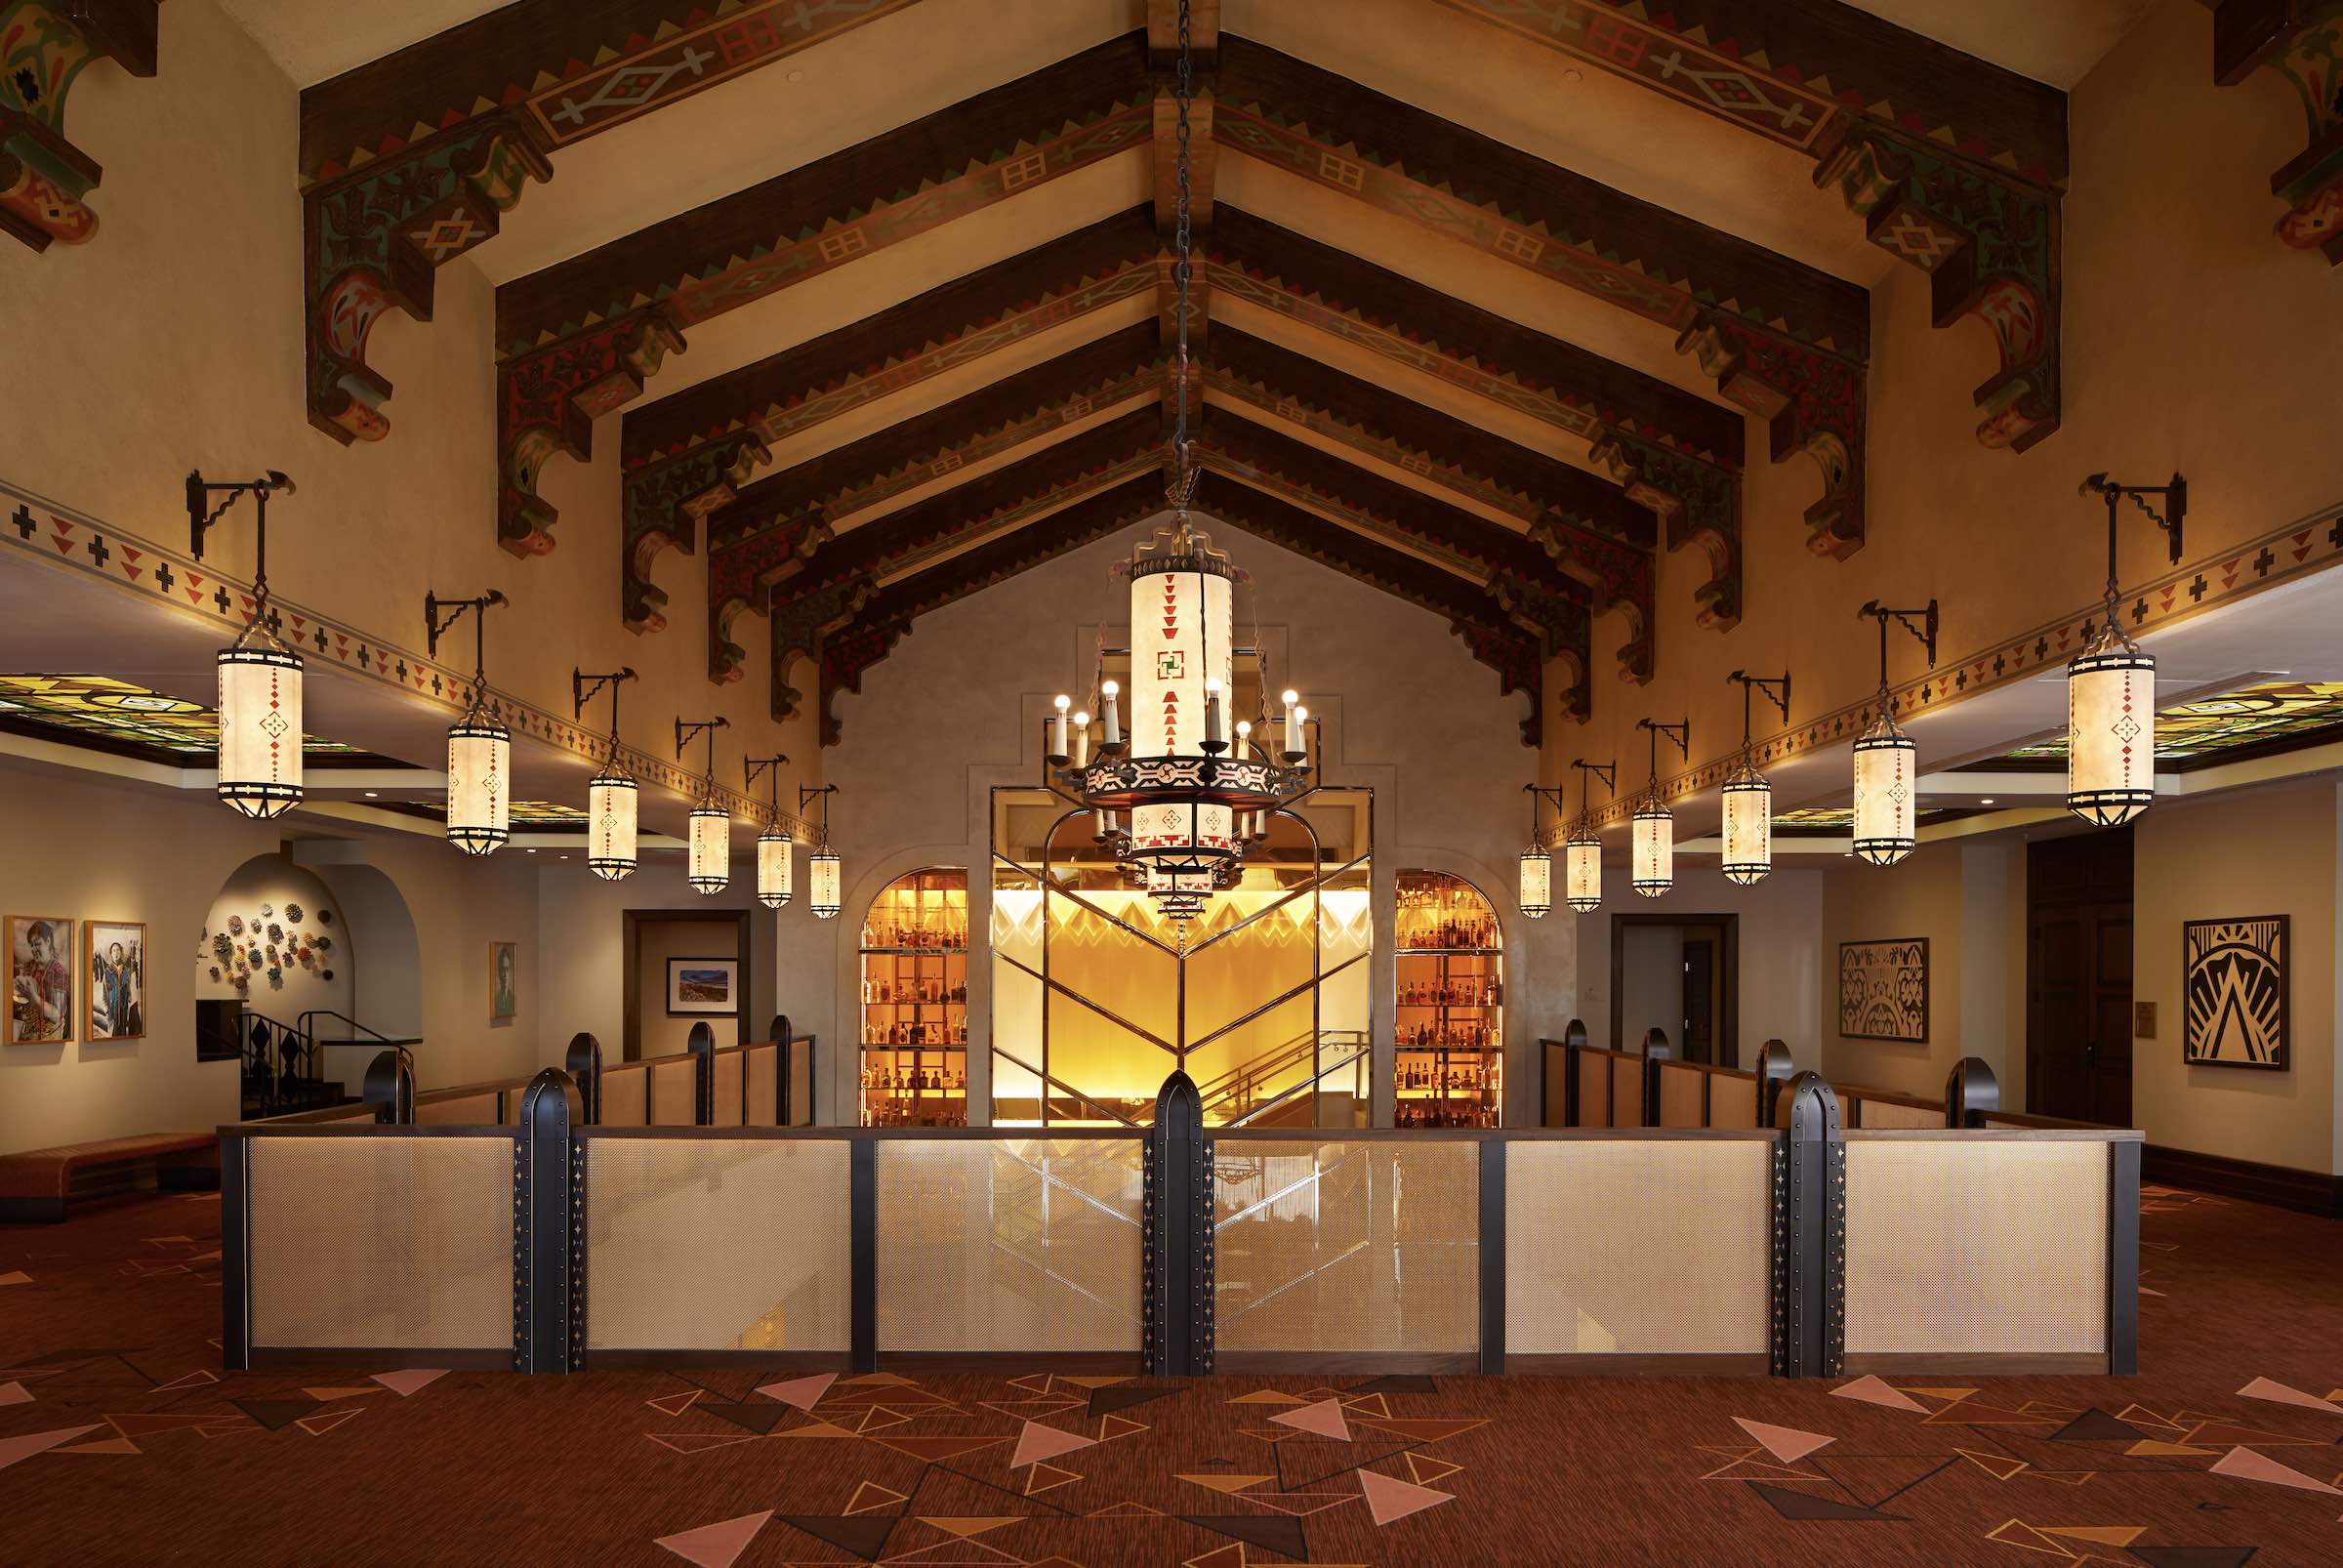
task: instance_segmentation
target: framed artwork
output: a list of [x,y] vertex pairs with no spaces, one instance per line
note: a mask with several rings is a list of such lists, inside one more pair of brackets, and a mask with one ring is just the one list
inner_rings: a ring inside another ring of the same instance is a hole
[[2286,1070],[2288,1063],[2290,1024],[2289,964],[2290,917],[2282,915],[2185,922],[2183,928],[2185,993],[2184,1061],[2189,1064]]
[[667,960],[667,1014],[672,1015],[729,1015],[738,1011],[739,960],[735,958],[693,958],[672,957]]
[[490,941],[489,946],[488,985],[489,989],[489,1022],[493,1025],[510,1025],[517,1012],[516,988],[517,944],[513,941]]
[[74,1038],[74,922],[65,919],[9,916],[6,921],[10,989],[4,1042],[10,1045],[68,1043]]
[[146,1032],[144,1015],[144,923],[90,921],[84,923],[83,967],[87,988],[84,1040],[90,1043],[144,1038]]
[[1927,1043],[1929,1026],[1929,947],[1927,937],[1845,942],[1840,943],[1838,1032],[1842,1038],[1898,1043]]

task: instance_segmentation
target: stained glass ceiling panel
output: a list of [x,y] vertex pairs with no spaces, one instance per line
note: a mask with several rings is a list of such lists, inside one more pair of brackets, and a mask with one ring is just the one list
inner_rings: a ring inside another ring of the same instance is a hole
[[[215,710],[202,704],[168,696],[131,682],[94,675],[0,674],[0,719],[99,738],[182,760],[217,755],[218,725]],[[359,749],[314,736],[304,736],[304,755],[365,757]]]
[[[2159,761],[2177,761],[2291,739],[2343,724],[2343,681],[2265,681],[2160,709],[2156,718],[2156,755]],[[2062,760],[2068,755],[2065,735],[2012,751],[2009,760]]]

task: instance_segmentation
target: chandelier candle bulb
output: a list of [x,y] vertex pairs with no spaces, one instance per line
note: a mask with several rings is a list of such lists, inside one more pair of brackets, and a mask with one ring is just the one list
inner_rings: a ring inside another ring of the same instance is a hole
[[1297,690],[1289,688],[1282,692],[1281,735],[1280,746],[1284,760],[1289,765],[1298,763],[1303,755],[1303,738],[1300,727],[1305,713],[1298,708],[1299,699]]
[[1069,726],[1068,714],[1072,699],[1061,693],[1053,699],[1054,712],[1048,722],[1048,761],[1054,765],[1064,765],[1069,762],[1068,730]]
[[1123,749],[1118,709],[1119,684],[1111,680],[1103,682],[1101,689],[1102,699],[1102,733],[1100,748],[1102,755],[1116,755]]
[[1223,747],[1221,705],[1221,681],[1216,678],[1208,678],[1204,683],[1205,696],[1203,749],[1211,753]]
[[1071,764],[1078,768],[1087,767],[1089,758],[1089,732],[1090,715],[1086,711],[1077,711],[1073,716],[1072,751],[1070,757]]

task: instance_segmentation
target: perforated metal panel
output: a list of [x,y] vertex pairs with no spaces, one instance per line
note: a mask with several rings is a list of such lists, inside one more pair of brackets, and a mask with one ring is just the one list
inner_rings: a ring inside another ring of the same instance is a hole
[[1608,1127],[1610,1123],[1610,1059],[1582,1052],[1577,1056],[1578,1082],[1578,1125],[1587,1127]]
[[649,1069],[642,1063],[604,1067],[602,1077],[600,1124],[608,1126],[641,1126],[647,1123]]
[[493,1092],[443,1100],[420,1103],[415,1108],[415,1126],[493,1126],[499,1123],[498,1095]]
[[715,1054],[712,1065],[713,1108],[711,1125],[718,1127],[736,1127],[742,1125],[742,1103],[744,1061],[742,1052],[733,1052]]
[[649,1124],[659,1126],[693,1126],[696,1119],[696,1063],[689,1055],[656,1059],[650,1064]]
[[1035,1352],[1137,1351],[1141,1341],[1142,1145],[1136,1138],[884,1141],[878,1146],[878,1346],[883,1351]]
[[1609,1125],[1615,1128],[1636,1128],[1644,1125],[1643,1106],[1644,1064],[1640,1058],[1614,1058],[1611,1063],[1611,1113]]
[[1947,1124],[1943,1108],[1925,1109],[1886,1101],[1864,1098],[1861,1103],[1862,1126],[1873,1130],[1913,1129],[1944,1129]]
[[2104,1142],[2003,1138],[1875,1139],[1851,1136],[1847,1142],[1847,1351],[1861,1353],[2101,1353],[2107,1344],[2109,1145]]
[[776,1099],[779,1049],[776,1045],[767,1044],[752,1047],[747,1053],[747,1105],[744,1120],[749,1126],[769,1127],[776,1125]]
[[1660,1075],[1661,1126],[1670,1128],[1699,1128],[1705,1125],[1703,1103],[1705,1075],[1697,1068],[1687,1065],[1671,1063],[1661,1066]]
[[1708,1127],[1717,1128],[1748,1129],[1756,1126],[1756,1109],[1757,1093],[1754,1075],[1743,1073],[1720,1073],[1712,1076],[1709,1088]]
[[1474,1350],[1478,1343],[1478,1147],[1469,1141],[1378,1142],[1222,1140],[1215,1144],[1214,1176],[1217,1347],[1222,1351],[1266,1351],[1455,1353]]
[[588,1341],[590,1349],[843,1349],[849,1343],[850,1246],[847,1145],[843,1140],[588,1137]]
[[1768,1248],[1772,1144],[1764,1139],[1622,1140],[1511,1142],[1506,1151],[1506,1349],[1509,1354],[1652,1354],[1764,1353],[1768,1347],[1770,1260]]
[[352,1132],[349,1135],[250,1138],[250,1304],[252,1343],[261,1347],[498,1348],[513,1340],[514,1140],[507,1136],[426,1136]]

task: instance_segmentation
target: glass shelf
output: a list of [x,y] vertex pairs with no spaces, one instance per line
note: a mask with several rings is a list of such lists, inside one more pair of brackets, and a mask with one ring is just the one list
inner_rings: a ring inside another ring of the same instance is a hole
[[1397,1127],[1496,1127],[1501,1125],[1503,1011],[1500,928],[1492,902],[1466,881],[1445,874],[1418,871],[1399,873],[1396,921],[1394,1100]]
[[[874,899],[863,924],[860,952],[862,996],[859,1108],[863,1127],[966,1125],[966,872],[957,868],[926,868],[896,880]],[[896,1039],[898,1032],[930,1034],[926,1040]]]

